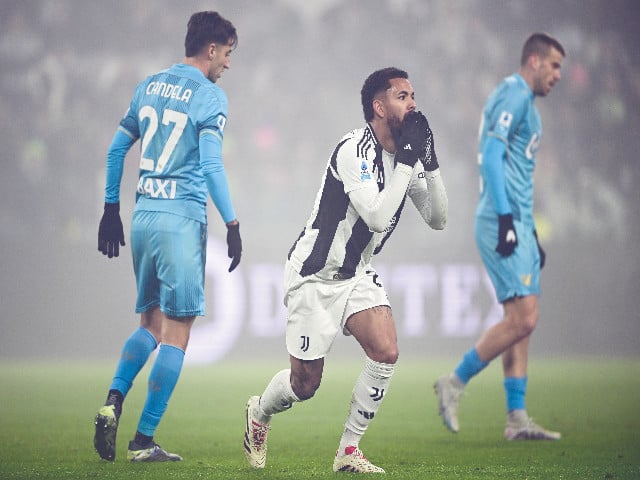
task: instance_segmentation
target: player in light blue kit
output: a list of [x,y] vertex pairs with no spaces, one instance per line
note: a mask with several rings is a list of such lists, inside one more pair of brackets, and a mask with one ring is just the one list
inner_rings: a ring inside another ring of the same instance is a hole
[[119,247],[125,245],[123,228],[119,213],[120,186],[125,156],[136,141],[141,139],[140,170],[131,231],[132,255],[137,286],[136,312],[141,314],[140,326],[126,341],[105,403],[95,418],[94,446],[102,459],[114,461],[116,452],[116,435],[123,402],[135,378],[154,350],[160,345],[149,379],[147,396],[134,439],[128,445],[127,459],[135,462],[183,460],[180,456],[163,450],[153,438],[180,374],[191,327],[196,317],[205,314],[204,284],[207,234],[206,205],[210,195],[227,228],[228,255],[232,259],[229,272],[235,269],[241,260],[242,244],[222,159],[223,133],[227,118],[227,97],[215,83],[230,65],[230,55],[237,44],[237,34],[234,26],[216,12],[207,11],[193,14],[188,22],[184,61],[149,77],[137,86],[129,108],[115,134],[107,155],[105,204],[98,235],[98,249],[110,258],[119,256]]
[[535,96],[546,96],[560,77],[560,70],[565,54],[563,47],[557,40],[544,33],[534,33],[524,43],[519,71],[504,79],[489,97],[485,105],[480,128],[479,165],[483,186],[476,212],[475,238],[481,257],[504,309],[503,319],[485,331],[472,349],[465,354],[455,371],[438,379],[434,386],[439,402],[439,412],[446,426],[453,432],[459,431],[458,413],[459,399],[465,385],[497,356],[502,355],[506,401],[508,413],[504,435],[507,440],[526,439],[558,440],[561,433],[546,430],[533,422],[527,413],[525,403],[529,339],[537,323],[540,288],[539,275],[545,261],[545,252],[539,247],[533,213],[533,176],[536,160],[535,156],[542,132],[540,117],[534,103]]

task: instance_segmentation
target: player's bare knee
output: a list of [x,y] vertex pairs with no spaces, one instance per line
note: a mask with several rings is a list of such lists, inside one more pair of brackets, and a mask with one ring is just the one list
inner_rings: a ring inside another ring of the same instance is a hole
[[537,322],[537,316],[532,315],[524,316],[517,319],[513,322],[517,333],[518,338],[523,338],[529,336],[534,330],[536,326]]
[[297,397],[302,401],[307,400],[313,397],[320,385],[320,380],[316,381],[308,381],[298,382],[292,381],[292,388]]
[[302,401],[312,398],[319,387],[321,382],[321,377],[309,376],[299,377],[301,376],[292,375],[291,380],[291,386],[293,391],[298,398]]
[[375,350],[376,351],[367,352],[368,357],[372,360],[381,363],[391,364],[395,364],[399,357],[399,350],[397,344],[393,343],[383,348]]
[[396,344],[391,348],[387,349],[387,350],[384,357],[381,361],[381,363],[391,364],[395,364],[397,361],[399,357],[399,350]]

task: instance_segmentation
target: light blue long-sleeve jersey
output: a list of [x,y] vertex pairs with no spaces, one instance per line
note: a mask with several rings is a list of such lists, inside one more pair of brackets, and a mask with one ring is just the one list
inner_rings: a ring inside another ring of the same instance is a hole
[[127,152],[137,140],[141,138],[141,151],[135,210],[161,211],[181,215],[206,224],[206,202],[209,194],[225,222],[233,221],[236,217],[231,201],[227,179],[222,160],[222,140],[227,117],[227,99],[223,90],[209,80],[197,68],[184,64],[177,64],[147,78],[137,86],[128,110],[121,122],[107,154],[107,163],[105,201],[112,204],[119,201],[124,160]]
[[512,213],[514,218],[528,224],[533,225],[533,177],[536,160],[535,156],[542,133],[540,115],[534,104],[534,94],[521,75],[516,72],[502,81],[489,97],[485,105],[481,122],[478,155],[479,166],[482,182],[480,198],[476,211],[477,217],[494,218],[500,214]]

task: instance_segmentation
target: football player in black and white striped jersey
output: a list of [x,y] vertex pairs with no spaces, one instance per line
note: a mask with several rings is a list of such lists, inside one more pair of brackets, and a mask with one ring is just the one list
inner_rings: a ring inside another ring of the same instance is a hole
[[371,264],[372,256],[379,252],[395,229],[408,197],[419,211],[426,224],[437,230],[443,229],[446,223],[448,203],[433,143],[433,135],[426,117],[416,110],[414,91],[405,71],[391,67],[373,72],[365,81],[360,94],[366,126],[347,133],[339,142],[328,161],[310,218],[289,253],[285,268],[285,302],[288,311],[286,341],[290,359],[290,368],[277,372],[261,396],[252,396],[247,403],[247,421],[244,446],[248,462],[255,468],[263,468],[266,462],[267,436],[272,416],[312,397],[320,384],[325,358],[339,332],[354,336],[365,352],[365,364],[354,388],[348,416],[333,466],[333,471],[385,472],[367,460],[359,449],[359,442],[386,395],[398,356],[397,334],[391,308],[382,281]]

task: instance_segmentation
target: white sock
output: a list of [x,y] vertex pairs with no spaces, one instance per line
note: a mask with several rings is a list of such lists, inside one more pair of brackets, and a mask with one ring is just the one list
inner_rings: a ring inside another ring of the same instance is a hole
[[257,418],[260,423],[269,423],[271,416],[291,408],[294,402],[299,402],[300,400],[295,394],[292,389],[290,381],[290,369],[285,369],[277,373],[272,379],[261,396],[259,404],[256,412],[254,412]]
[[507,416],[507,420],[510,422],[520,424],[526,424],[529,418],[526,410],[522,409],[517,409],[508,412]]
[[342,455],[347,446],[358,446],[360,439],[364,434],[369,424],[377,412],[389,386],[394,370],[394,365],[372,361],[370,358],[366,358],[364,367],[354,386],[349,412],[345,425],[345,429],[340,442],[339,451]]
[[362,434],[355,433],[347,428],[345,428],[342,436],[340,442],[338,449],[338,456],[345,455],[345,449],[349,446],[359,447],[359,442],[362,436]]
[[449,377],[452,385],[455,389],[463,390],[466,386],[462,381],[457,375],[455,372],[452,372]]

